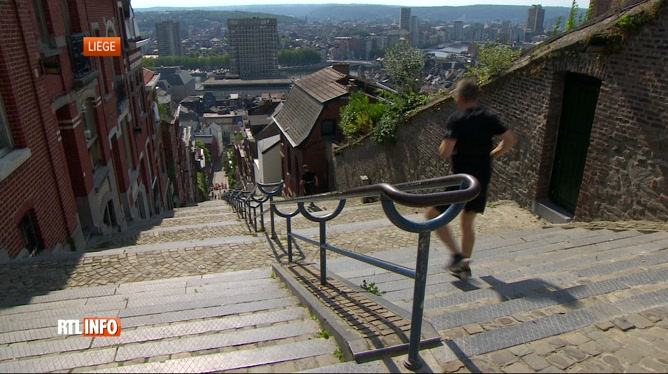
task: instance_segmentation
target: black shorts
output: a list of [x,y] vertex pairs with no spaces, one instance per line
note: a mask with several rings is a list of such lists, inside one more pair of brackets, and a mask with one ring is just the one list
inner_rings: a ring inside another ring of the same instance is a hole
[[[459,173],[464,173],[472,175],[477,178],[481,186],[481,190],[479,195],[475,198],[465,204],[464,211],[473,211],[477,213],[483,213],[486,207],[488,187],[490,178],[491,170],[489,172],[485,170],[485,171],[476,173],[463,171]],[[442,213],[451,205],[443,205],[441,206],[436,206],[435,208]],[[446,188],[446,191],[457,190],[460,188],[457,186],[456,186]]]

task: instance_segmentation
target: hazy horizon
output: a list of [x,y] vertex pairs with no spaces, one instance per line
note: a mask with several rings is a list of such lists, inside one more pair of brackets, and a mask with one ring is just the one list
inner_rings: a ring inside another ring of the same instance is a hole
[[[318,0],[304,0],[298,1],[282,0],[278,0],[268,3],[267,0],[245,0],[243,5],[237,5],[241,7],[252,5],[265,5],[269,6],[282,5],[323,5],[332,4],[341,5],[346,4],[398,6],[414,8],[424,7],[451,6],[457,7],[461,6],[482,5],[516,5],[529,7],[534,4],[539,4],[545,7],[551,6],[571,8],[572,1],[564,0],[545,0],[541,1],[531,0],[450,0],[447,4],[443,4],[443,2],[430,0],[416,0],[412,1],[398,0],[369,0],[365,2],[341,0],[336,1]],[[219,6],[234,7],[236,6],[222,1],[218,4],[209,0],[163,0],[159,1],[151,0],[131,0],[132,8],[139,9],[158,7],[191,8],[214,7]],[[580,9],[586,9],[589,5],[589,0],[578,3]]]

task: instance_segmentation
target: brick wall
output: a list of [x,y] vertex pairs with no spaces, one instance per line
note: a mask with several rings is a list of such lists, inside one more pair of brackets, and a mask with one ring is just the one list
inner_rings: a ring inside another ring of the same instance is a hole
[[[655,20],[645,25],[640,33],[630,38],[616,54],[599,55],[583,53],[575,57],[556,57],[543,62],[537,61],[484,86],[481,104],[493,110],[518,135],[518,144],[507,156],[495,163],[490,194],[491,199],[511,199],[529,209],[533,201],[546,196],[553,160],[565,71],[585,74],[601,79],[602,83],[591,134],[584,175],[575,212],[575,220],[622,220],[643,219],[664,221],[668,219],[668,147],[668,112],[664,110],[668,97],[668,42],[665,31],[668,26],[668,17],[665,5]],[[337,189],[359,186],[359,175],[368,175],[372,183],[385,182],[393,183],[449,174],[449,162],[438,157],[437,151],[444,129],[445,120],[456,109],[452,99],[442,99],[414,116],[408,123],[399,127],[397,144],[383,147],[367,141],[354,148],[345,148],[334,158]]]
[[23,215],[32,210],[36,228],[42,239],[44,246],[49,249],[59,244],[65,244],[68,237],[79,228],[73,192],[69,181],[64,154],[59,143],[60,135],[55,117],[51,110],[50,101],[44,84],[49,80],[41,74],[38,63],[37,34],[34,25],[31,1],[0,2],[0,22],[3,26],[3,42],[0,48],[0,90],[15,148],[30,148],[32,156],[0,184],[1,207],[0,222],[0,250],[6,250],[11,258],[16,256],[24,246],[17,225]]

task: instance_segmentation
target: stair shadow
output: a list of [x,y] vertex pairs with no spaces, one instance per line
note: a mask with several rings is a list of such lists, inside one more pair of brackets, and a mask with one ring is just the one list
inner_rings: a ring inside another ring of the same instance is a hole
[[508,283],[502,281],[490,275],[479,277],[485,282],[492,286],[489,288],[499,294],[500,301],[505,301],[519,298],[536,299],[550,299],[560,304],[568,304],[569,308],[573,309],[577,309],[581,304],[578,298],[573,296],[572,292],[583,286],[577,286],[565,289],[563,289],[557,285],[551,283],[538,278],[529,279]]
[[[267,241],[271,248],[275,258],[279,263],[288,262],[288,252],[278,237],[278,235],[275,240],[271,238],[269,233],[265,232],[264,234]],[[301,248],[295,240],[293,240],[293,262],[305,260],[306,257]],[[285,258],[285,262],[281,260]],[[280,254],[278,249],[276,248],[280,249]]]

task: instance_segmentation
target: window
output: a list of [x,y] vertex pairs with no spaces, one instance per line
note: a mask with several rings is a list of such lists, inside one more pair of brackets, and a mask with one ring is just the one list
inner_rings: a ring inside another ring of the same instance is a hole
[[37,26],[40,38],[40,47],[47,49],[55,47],[52,42],[51,37],[48,26],[46,14],[44,0],[33,0],[33,4]]
[[87,142],[89,142],[97,136],[97,129],[94,112],[93,111],[92,99],[89,98],[82,104],[80,110],[82,118],[82,122]]
[[0,157],[1,157],[10,152],[12,148],[11,134],[2,103],[2,98],[0,95]]
[[29,252],[31,256],[40,251],[42,248],[41,242],[34,225],[32,211],[27,212],[19,223],[18,228],[20,232],[24,246]]
[[127,121],[127,119],[123,119],[124,125],[122,129],[124,144],[125,154],[128,168],[131,170],[135,170],[135,161],[133,156],[131,139],[129,135],[130,133],[130,126]]
[[323,120],[321,124],[321,136],[324,137],[332,137],[336,136],[336,130],[335,121],[330,119],[328,120]]

